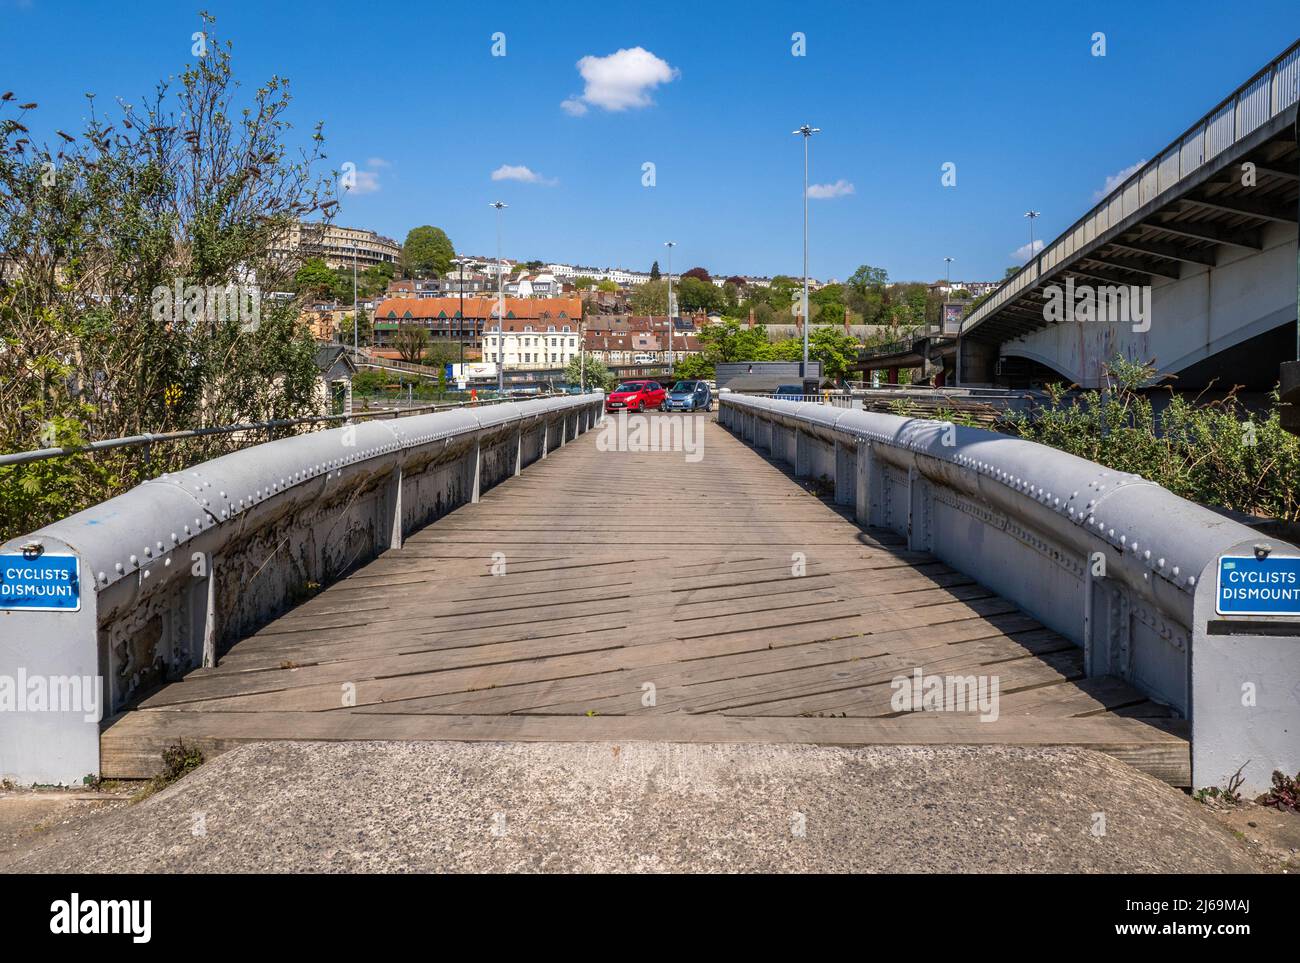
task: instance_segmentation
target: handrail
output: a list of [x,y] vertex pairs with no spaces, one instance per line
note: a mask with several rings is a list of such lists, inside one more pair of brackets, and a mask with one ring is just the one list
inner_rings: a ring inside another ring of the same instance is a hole
[[1243,621],[1218,614],[1220,559],[1300,559],[1300,550],[1187,500],[1138,475],[1117,471],[1041,444],[951,422],[727,394],[720,399],[719,422],[747,442],[790,464],[797,476],[832,481],[836,503],[850,509],[860,524],[889,530],[905,538],[908,550],[930,553],[1082,647],[1085,672],[1091,676],[1118,676],[1191,720],[1193,786],[1219,785],[1240,771],[1249,787],[1266,787],[1272,768],[1293,771],[1300,763],[1300,749],[1294,735],[1300,725],[1300,703],[1288,698],[1242,699],[1263,679],[1274,693],[1300,692],[1300,664],[1295,660],[1295,616]]
[[[401,548],[405,535],[480,497],[482,492],[522,472],[601,422],[602,392],[428,413],[307,432],[245,448],[140,483],[129,491],[0,545],[0,554],[61,561],[73,604],[52,608],[0,605],[0,675],[98,680],[102,688],[97,707],[113,714],[155,683],[214,662],[223,644],[252,632],[315,590],[385,551]],[[29,781],[68,783],[99,771],[99,717],[82,713],[18,713],[0,725],[0,776]]]
[[[169,432],[151,433],[95,441],[79,446],[52,447],[15,453],[0,454],[0,467],[10,467],[58,457],[65,457],[88,452],[168,442],[193,438],[302,425],[322,422],[358,420],[364,418],[398,417],[424,411],[437,411],[499,404],[512,399],[484,399],[470,401],[422,405],[399,409],[387,409],[317,416],[306,416]],[[539,397],[552,397],[556,395],[540,395]]]
[[[975,327],[1004,304],[1007,299],[1060,263],[1062,249],[1077,242],[1079,232],[1087,233],[1088,222],[1098,219],[1091,235],[1062,255],[1067,257],[1139,209],[1165,195],[1204,164],[1257,129],[1265,120],[1279,115],[1300,100],[1300,40],[1296,41],[1242,84],[1139,169],[1116,187],[1037,254],[1032,253],[1023,269],[1005,280],[961,322],[961,334]],[[1223,111],[1231,105],[1231,138],[1210,153],[1205,138],[1217,132],[1215,125],[1229,118]],[[1266,112],[1249,99],[1267,94],[1268,105]],[[1119,217],[1112,217],[1112,204],[1120,203]],[[1152,177],[1154,185],[1148,194],[1144,181]],[[1247,97],[1243,118],[1243,94]],[[1176,169],[1169,165],[1176,160]]]

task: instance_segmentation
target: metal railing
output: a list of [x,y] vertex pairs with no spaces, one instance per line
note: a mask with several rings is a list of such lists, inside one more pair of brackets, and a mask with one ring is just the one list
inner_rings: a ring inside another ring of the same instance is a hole
[[1295,657],[1294,623],[1279,617],[1272,623],[1223,621],[1215,606],[1220,557],[1300,557],[1300,549],[1275,539],[1263,545],[1255,530],[1175,495],[1151,481],[1033,442],[951,422],[726,394],[719,405],[718,424],[791,467],[797,477],[830,481],[836,503],[852,511],[859,524],[889,530],[906,539],[908,550],[929,553],[1081,646],[1088,676],[1118,676],[1191,720],[1193,786],[1220,785],[1238,771],[1252,788],[1267,786],[1271,770],[1300,767],[1300,702],[1288,698],[1241,700],[1242,680],[1269,679],[1275,693],[1300,692],[1300,663]]
[[26,464],[49,459],[121,448],[146,446],[146,463],[151,445],[189,439],[247,432],[268,431],[318,423],[343,422],[390,417],[402,417],[420,412],[433,412],[498,404],[512,399],[488,399],[484,400],[429,404],[398,409],[385,409],[328,415],[287,418],[168,432],[149,433],[95,441],[79,446],[53,447],[14,453],[0,454],[0,468]]
[[1259,128],[1264,123],[1300,101],[1300,39],[1197,121],[1186,132],[1118,186],[1004,283],[962,321],[961,332],[970,330],[1043,275],[1152,202],[1163,196],[1202,166]]

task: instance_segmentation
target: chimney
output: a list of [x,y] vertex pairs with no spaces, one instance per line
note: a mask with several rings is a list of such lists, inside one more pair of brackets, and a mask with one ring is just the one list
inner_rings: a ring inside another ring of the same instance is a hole
[[844,332],[847,336],[850,332],[849,316],[846,308],[844,319]]
[[755,322],[755,313],[753,308],[749,309],[748,320],[748,327],[753,329]]

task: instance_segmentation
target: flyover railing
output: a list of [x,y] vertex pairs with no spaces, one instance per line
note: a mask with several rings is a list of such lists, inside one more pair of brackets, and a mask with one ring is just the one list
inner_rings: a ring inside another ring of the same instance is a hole
[[1004,282],[962,322],[962,332],[969,331],[1056,266],[1090,245],[1093,241],[1169,191],[1214,158],[1253,133],[1267,121],[1290,109],[1300,101],[1300,39],[1229,95],[1159,154],[1123,181],[1049,245],[1030,258],[1025,267]]
[[1272,769],[1300,770],[1300,620],[1219,615],[1219,561],[1226,559],[1243,570],[1258,564],[1260,554],[1300,570],[1300,551],[1286,543],[1264,541],[1251,529],[1135,475],[1119,472],[1043,445],[978,428],[862,410],[728,394],[720,398],[719,420],[727,429],[793,467],[796,475],[833,482],[836,502],[852,508],[859,523],[905,535],[910,549],[928,552],[995,591],[1083,648],[1088,675],[1117,675],[1192,720],[1192,777],[1197,786],[1222,785],[1242,766],[1247,787],[1267,787]]
[[0,777],[29,782],[68,783],[99,772],[99,717],[116,713],[149,688],[198,666],[212,666],[222,649],[372,557],[401,545],[406,534],[479,497],[484,490],[520,472],[601,420],[604,394],[591,393],[359,422],[258,444],[145,482],[121,495],[0,546],[0,679],[22,680],[65,695],[57,710],[16,711],[0,719]]

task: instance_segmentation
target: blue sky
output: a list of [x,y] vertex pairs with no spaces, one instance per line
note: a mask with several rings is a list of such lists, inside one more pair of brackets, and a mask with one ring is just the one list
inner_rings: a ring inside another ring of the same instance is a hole
[[[187,62],[200,7],[216,15],[221,36],[234,41],[236,72],[250,88],[275,72],[292,80],[299,131],[324,119],[330,164],[356,163],[362,188],[345,199],[337,221],[401,238],[418,223],[443,226],[460,251],[492,253],[496,244],[491,199],[505,200],[505,256],[646,269],[675,240],[674,271],[700,264],[717,273],[800,272],[802,148],[791,131],[806,121],[824,129],[813,140],[812,183],[851,185],[853,192],[811,201],[811,274],[844,278],[862,263],[886,267],[892,279],[935,279],[952,255],[954,279],[998,279],[1028,238],[1024,210],[1041,210],[1035,236],[1051,240],[1087,210],[1108,177],[1155,153],[1300,35],[1300,6],[1293,0],[1257,0],[1246,6],[1188,0],[1172,3],[820,3],[488,4],[287,2],[103,3],[0,0],[0,87],[40,103],[34,131],[81,125],[87,92],[135,99]],[[589,61],[590,87],[576,64],[639,47],[654,57]],[[492,180],[502,165],[527,168],[539,181]],[[941,186],[943,163],[956,164],[957,187]],[[1106,34],[1106,57],[1091,56],[1092,34]],[[656,187],[642,187],[644,162],[655,163]],[[794,32],[806,35],[806,56],[791,55]],[[504,33],[506,56],[491,56],[495,32]]]

